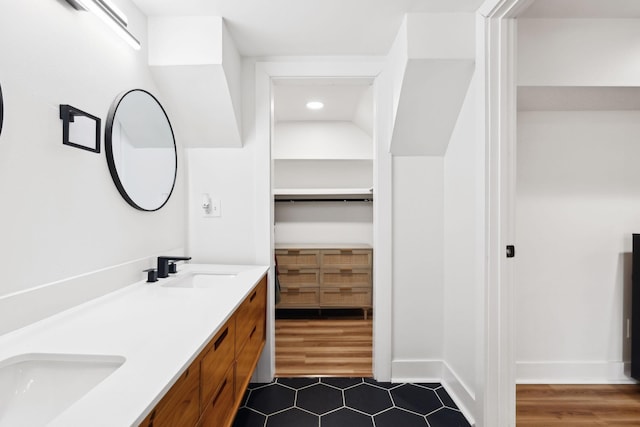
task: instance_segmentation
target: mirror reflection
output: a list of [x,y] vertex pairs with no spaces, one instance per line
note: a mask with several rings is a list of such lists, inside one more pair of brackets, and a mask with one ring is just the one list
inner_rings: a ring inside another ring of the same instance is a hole
[[109,112],[105,133],[105,149],[112,178],[124,199],[132,206],[140,210],[153,211],[160,209],[168,200],[173,190],[177,169],[177,162],[175,140],[169,120],[164,110],[155,97],[148,92],[140,89],[134,89],[118,96]]

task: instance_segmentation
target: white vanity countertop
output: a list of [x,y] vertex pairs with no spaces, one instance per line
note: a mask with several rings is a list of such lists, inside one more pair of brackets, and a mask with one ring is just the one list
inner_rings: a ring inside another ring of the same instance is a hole
[[[139,424],[199,353],[268,270],[268,266],[244,266],[188,264],[179,266],[179,273],[153,283],[139,282],[0,337],[0,361],[19,355],[36,353],[57,354],[122,356],[126,359],[124,364],[54,420],[49,426],[89,426],[122,427]],[[195,271],[221,274],[236,271],[232,286],[226,286],[222,289],[183,288],[160,286]]]

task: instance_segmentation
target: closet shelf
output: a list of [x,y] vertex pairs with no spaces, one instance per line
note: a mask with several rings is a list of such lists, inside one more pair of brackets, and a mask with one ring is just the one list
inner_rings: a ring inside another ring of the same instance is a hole
[[290,188],[286,189],[282,188],[273,190],[274,198],[277,201],[373,201],[373,188]]

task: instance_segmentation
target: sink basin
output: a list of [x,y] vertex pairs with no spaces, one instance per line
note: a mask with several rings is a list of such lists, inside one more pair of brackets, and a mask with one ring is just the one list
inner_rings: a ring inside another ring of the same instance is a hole
[[161,284],[161,286],[184,288],[212,288],[227,285],[233,285],[237,274],[233,273],[222,273],[200,272],[190,272],[184,276]]
[[49,354],[25,354],[0,361],[0,426],[44,426],[82,397],[121,366],[125,362],[125,358],[117,356],[100,356]]

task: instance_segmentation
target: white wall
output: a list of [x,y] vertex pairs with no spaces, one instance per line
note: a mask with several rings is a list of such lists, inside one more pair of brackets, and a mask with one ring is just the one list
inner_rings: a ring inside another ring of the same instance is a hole
[[478,203],[484,189],[478,186],[476,177],[479,172],[478,164],[482,162],[483,151],[477,142],[476,121],[477,82],[473,77],[444,158],[444,341],[445,381],[467,409],[472,410],[476,391],[476,365],[478,354],[475,346],[477,317],[476,312],[478,294],[477,289],[484,279],[477,269],[479,253],[478,253],[477,218],[483,208]]
[[518,162],[517,166],[516,231],[518,255],[515,259],[516,284],[516,301],[515,305],[517,378],[519,382],[615,382],[625,379],[623,361],[628,360],[629,343],[625,336],[625,325],[630,295],[631,247],[631,234],[640,230],[640,171],[636,159],[640,158],[640,111],[534,111],[518,113]]
[[441,374],[443,331],[443,224],[443,157],[427,157],[423,156],[397,157],[393,159],[393,352],[392,375],[393,381],[439,379]]
[[352,122],[344,121],[289,121],[275,123],[274,130],[273,159],[372,159],[373,153],[373,145],[372,138]]
[[[143,279],[141,270],[151,265],[151,256],[174,250],[181,251],[185,227],[183,210],[184,186],[182,155],[179,151],[178,181],[172,198],[162,210],[154,213],[138,211],[129,206],[119,194],[109,174],[103,148],[100,155],[62,145],[62,125],[58,111],[59,104],[70,104],[102,118],[103,124],[112,101],[121,92],[134,88],[143,88],[162,98],[150,76],[146,61],[146,48],[136,52],[92,14],[78,12],[63,1],[40,2],[32,0],[3,5],[0,16],[0,68],[0,82],[4,93],[5,119],[0,141],[0,196],[2,200],[0,257],[5,267],[0,285],[0,297],[13,293],[20,294],[0,299],[0,332],[14,328],[115,288]],[[142,14],[128,1],[117,2],[129,17],[131,31],[145,44],[146,22]],[[25,291],[54,282],[54,284],[32,292]],[[175,135],[180,148],[180,132]]]
[[634,19],[518,19],[518,72],[517,81],[519,85],[563,86],[638,86],[640,81],[640,20]]
[[[254,170],[254,144],[249,143],[242,149],[230,148],[207,149],[203,148],[187,149],[189,181],[189,252],[197,262],[240,264],[256,264],[254,217],[256,213],[255,183],[259,178]],[[220,201],[221,213],[220,217],[205,217],[201,206],[202,193],[207,193],[213,199]]]

